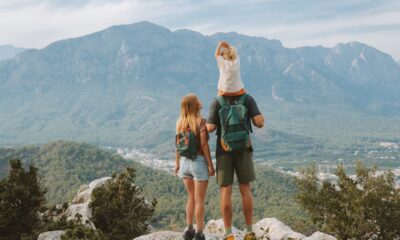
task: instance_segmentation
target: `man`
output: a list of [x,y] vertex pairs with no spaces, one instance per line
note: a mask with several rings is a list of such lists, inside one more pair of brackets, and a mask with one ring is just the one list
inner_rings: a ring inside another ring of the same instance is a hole
[[[232,191],[232,186],[235,172],[238,179],[246,225],[247,225],[246,231],[245,240],[256,240],[255,235],[252,229],[253,205],[253,198],[251,190],[250,183],[255,180],[255,175],[253,159],[253,150],[251,144],[246,149],[239,151],[225,152],[221,145],[221,128],[219,112],[221,106],[218,100],[214,99],[210,106],[209,115],[207,122],[207,129],[210,133],[217,129],[217,145],[216,149],[217,171],[217,182],[220,187],[220,207],[224,222],[225,232],[224,240],[234,240],[234,237],[232,233],[232,203],[231,199]],[[254,99],[248,94],[244,105],[247,109],[247,121],[250,127],[251,121],[255,127],[262,128],[264,125],[264,118],[259,109]],[[224,96],[223,99],[231,104],[238,101],[241,96]]]

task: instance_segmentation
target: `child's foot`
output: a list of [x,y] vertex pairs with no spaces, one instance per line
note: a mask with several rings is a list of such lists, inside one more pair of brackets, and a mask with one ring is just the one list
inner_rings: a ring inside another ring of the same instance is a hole
[[194,240],[205,240],[205,237],[203,233],[200,233],[196,232],[194,236]]
[[235,240],[234,235],[232,234],[228,234],[230,235],[224,236],[224,240]]
[[185,231],[183,236],[184,240],[193,240],[193,239],[195,235],[195,230],[193,229],[189,229],[185,230]]
[[254,232],[247,232],[245,235],[244,240],[256,240],[256,237]]

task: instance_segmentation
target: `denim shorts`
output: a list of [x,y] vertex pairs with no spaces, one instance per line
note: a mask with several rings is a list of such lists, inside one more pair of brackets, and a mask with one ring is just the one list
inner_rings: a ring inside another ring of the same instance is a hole
[[180,160],[180,167],[179,172],[178,174],[180,178],[188,178],[192,179],[196,181],[205,181],[209,179],[208,168],[207,162],[203,155],[199,155],[194,159],[189,159],[185,157],[181,157]]

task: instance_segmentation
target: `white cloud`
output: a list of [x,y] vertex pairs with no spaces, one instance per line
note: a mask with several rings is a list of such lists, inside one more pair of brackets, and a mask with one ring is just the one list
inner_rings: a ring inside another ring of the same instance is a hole
[[[0,34],[0,44],[9,43],[20,46],[40,48],[54,41],[66,38],[75,37],[98,31],[113,25],[132,23],[137,21],[148,20],[158,23],[169,14],[175,10],[173,6],[169,6],[160,1],[149,1],[144,3],[141,1],[127,1],[99,3],[93,1],[84,4],[79,7],[55,7],[47,2],[43,2],[36,4],[29,4],[14,9],[10,8],[0,8],[0,32],[5,34]],[[180,10],[184,11],[190,7],[185,6],[181,6]],[[153,13],[157,10],[157,14]]]

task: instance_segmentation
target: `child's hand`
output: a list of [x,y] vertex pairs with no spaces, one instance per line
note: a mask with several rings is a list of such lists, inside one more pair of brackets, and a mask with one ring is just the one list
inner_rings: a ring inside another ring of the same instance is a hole
[[215,176],[215,171],[213,166],[209,166],[211,167],[208,167],[208,171],[210,176]]
[[229,44],[225,41],[220,41],[219,44],[221,47],[228,48],[229,46]]
[[174,175],[177,176],[179,175],[179,171],[180,167],[181,166],[177,165],[175,167]]

